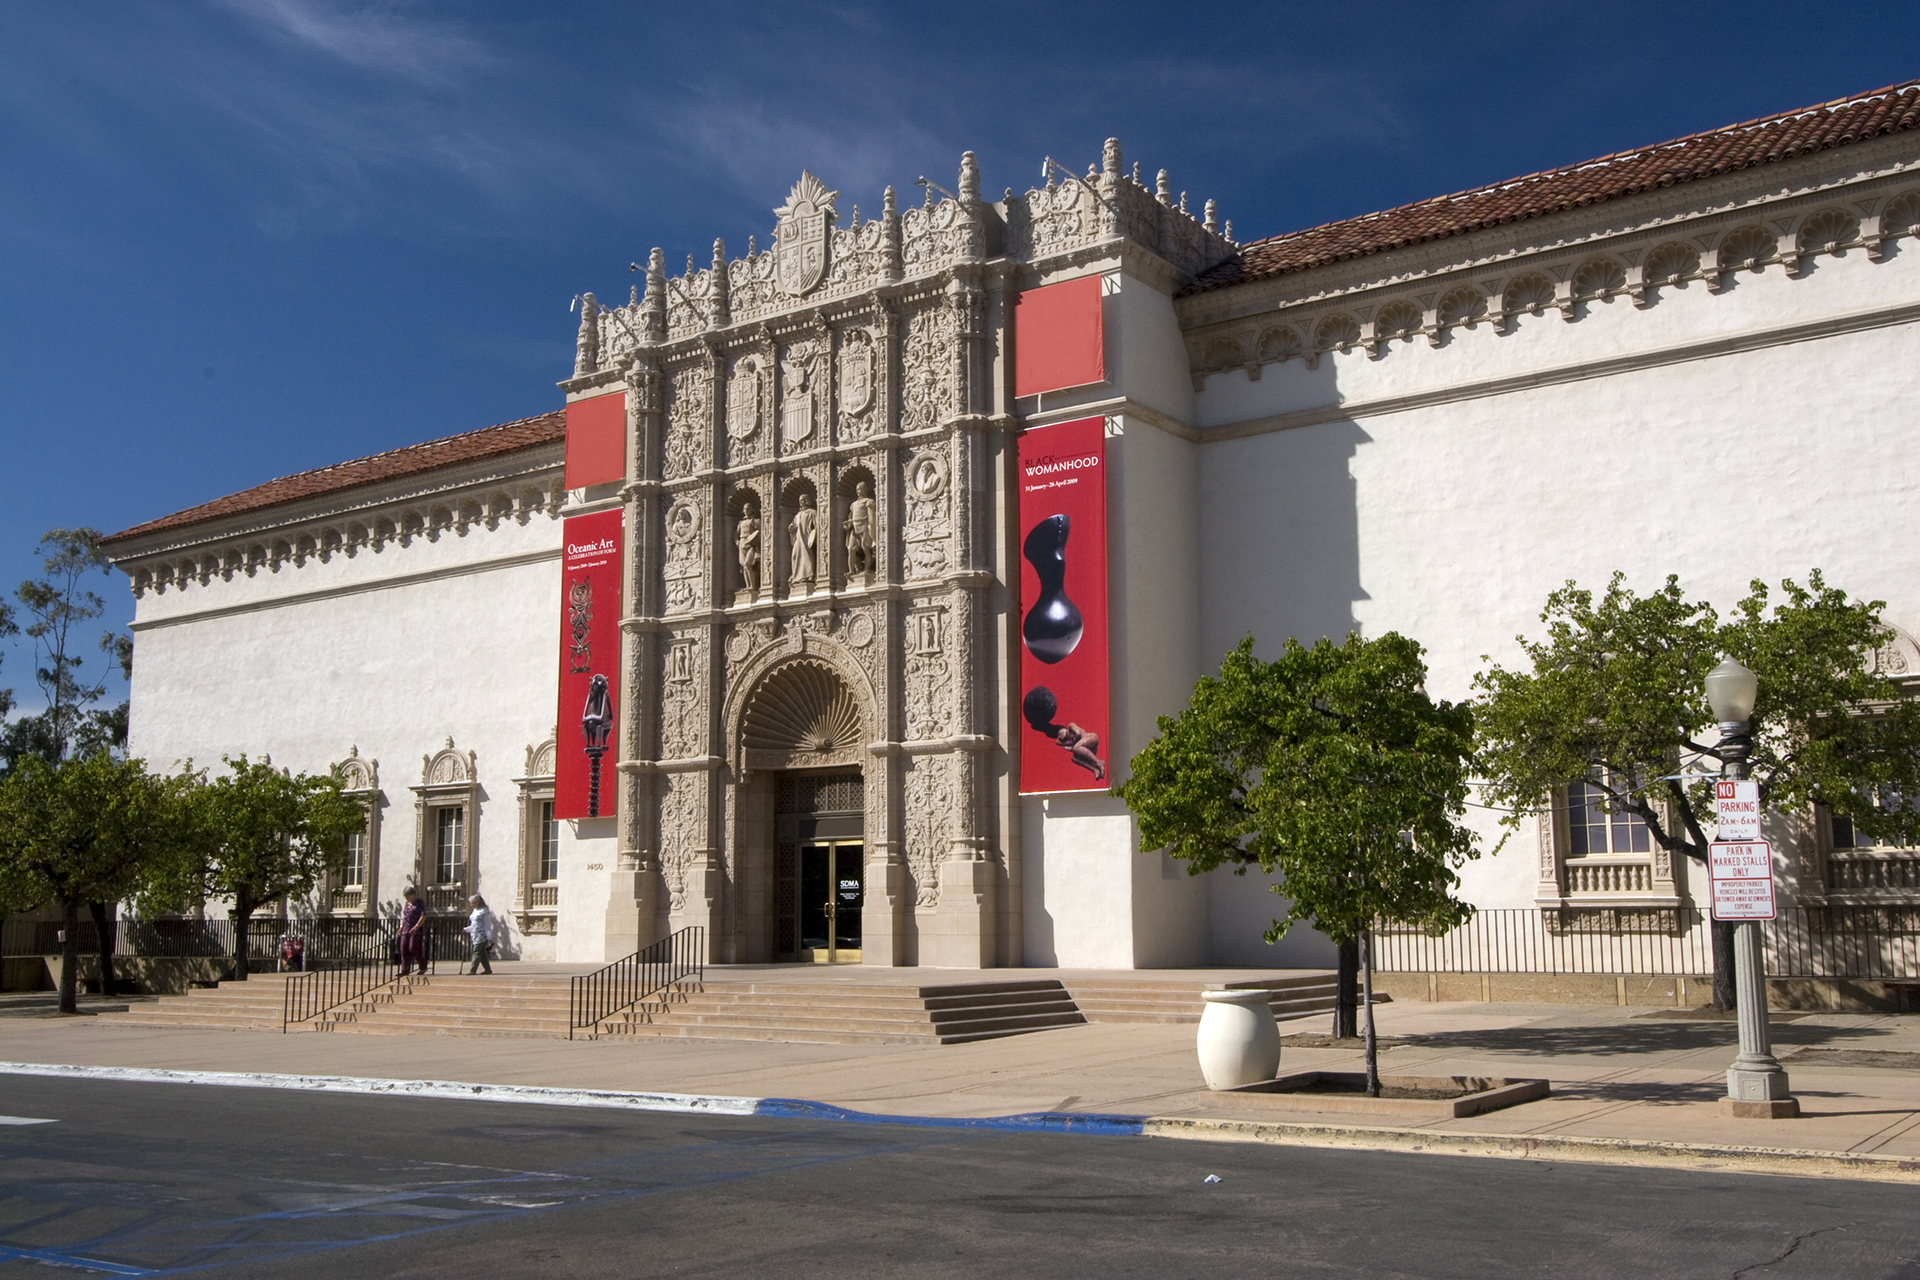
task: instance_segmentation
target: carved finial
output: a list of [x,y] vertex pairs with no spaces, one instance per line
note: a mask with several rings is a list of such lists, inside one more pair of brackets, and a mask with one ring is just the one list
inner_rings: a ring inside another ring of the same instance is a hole
[[630,295],[629,306],[637,308],[639,300],[638,286],[637,285],[630,285]]
[[1005,190],[1003,199],[1008,202],[1012,201],[1014,197],[1013,189],[1009,186]]
[[757,256],[757,251],[756,238],[750,234],[747,252],[747,257],[751,259]]
[[712,270],[709,294],[711,305],[709,328],[720,328],[730,323],[730,283],[728,278],[725,247],[722,239],[716,238],[713,243]]
[[963,204],[978,203],[980,192],[980,176],[975,153],[970,150],[962,154],[957,187],[958,201]]
[[1156,197],[1162,205],[1171,206],[1172,202],[1172,194],[1168,170],[1162,169],[1158,171],[1156,186]]
[[1140,165],[1137,161],[1133,163],[1131,172],[1132,180],[1136,185],[1140,185],[1141,181],[1140,176]]
[[852,220],[851,224],[852,228],[857,231],[861,224],[860,211],[857,203],[852,206]]
[[1109,138],[1105,140],[1103,151],[1103,168],[1107,174],[1117,179],[1122,173],[1122,155],[1121,144],[1117,138]]
[[446,749],[451,750],[454,746],[454,739],[450,734],[446,739]]
[[597,319],[598,309],[594,294],[590,292],[581,295],[581,319],[577,341],[575,377],[584,376],[599,371],[599,328]]
[[1224,223],[1223,238],[1230,244],[1235,243],[1233,233],[1233,223],[1229,220]]
[[1092,184],[1097,177],[1099,172],[1097,167],[1094,163],[1090,162],[1085,176],[1087,183]]
[[1188,211],[1187,200],[1187,193],[1183,191],[1179,194],[1178,205],[1178,210],[1185,215]]
[[649,342],[665,341],[667,329],[666,279],[663,250],[656,246],[650,252],[646,273],[646,286],[643,302],[644,333]]
[[1215,200],[1208,199],[1204,207],[1204,227],[1210,232],[1218,233],[1219,229],[1217,204]]
[[686,264],[685,275],[690,278],[694,275],[695,269],[693,256],[689,253],[686,258]]
[[882,225],[881,274],[883,279],[891,282],[900,280],[903,275],[902,242],[901,222],[896,207],[896,196],[894,187],[888,186],[884,191]]

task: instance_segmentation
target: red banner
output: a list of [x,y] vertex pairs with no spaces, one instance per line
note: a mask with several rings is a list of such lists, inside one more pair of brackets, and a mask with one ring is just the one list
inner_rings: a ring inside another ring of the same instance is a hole
[[566,407],[565,485],[571,489],[625,479],[626,400],[623,391],[571,402]]
[[1023,397],[1064,388],[1092,384],[1104,381],[1102,305],[1103,279],[1099,274],[1025,291],[1017,298],[1015,324],[1015,395]]
[[1094,417],[1025,431],[1019,438],[1019,525],[1021,537],[1021,792],[1104,791],[1110,786],[1107,750],[1109,699],[1104,418]]
[[555,804],[555,817],[568,820],[613,814],[618,740],[615,709],[619,680],[623,511],[619,508],[564,520]]

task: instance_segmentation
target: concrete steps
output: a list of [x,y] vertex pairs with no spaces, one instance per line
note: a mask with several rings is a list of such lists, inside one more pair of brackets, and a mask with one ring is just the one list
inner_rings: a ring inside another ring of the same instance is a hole
[[726,1039],[855,1044],[906,1043],[956,1044],[1080,1024],[1085,1020],[1060,981],[1044,980],[934,986],[864,983],[835,987],[820,983],[751,982],[718,984],[614,1017],[597,1028],[599,1035]]
[[[1199,1023],[1204,1004],[1201,994],[1210,985],[1197,981],[1110,981],[1097,979],[1071,981],[1068,988],[1072,999],[1090,1023]],[[1333,1011],[1336,999],[1336,976],[1329,972],[1228,983],[1230,989],[1266,988],[1272,992],[1270,1000],[1276,1019],[1290,1019]]]
[[211,988],[195,988],[180,996],[163,996],[157,1000],[132,1006],[125,1012],[102,1014],[97,1019],[105,1024],[167,1028],[191,1027],[281,1030],[285,995],[283,982],[290,975],[264,974],[252,976],[244,982],[223,982]]
[[330,1011],[316,1026],[336,1033],[387,1035],[447,1035],[522,1038],[566,1038],[568,1026],[570,980],[565,974],[523,979],[435,974],[383,988],[349,1006]]

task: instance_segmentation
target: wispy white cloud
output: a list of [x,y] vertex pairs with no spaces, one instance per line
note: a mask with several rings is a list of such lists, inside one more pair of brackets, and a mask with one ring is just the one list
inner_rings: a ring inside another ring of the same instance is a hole
[[223,7],[239,14],[284,43],[318,53],[360,69],[398,75],[417,82],[444,85],[459,81],[472,73],[499,65],[495,53],[458,23],[422,19],[392,4],[341,5],[318,0],[217,0]]

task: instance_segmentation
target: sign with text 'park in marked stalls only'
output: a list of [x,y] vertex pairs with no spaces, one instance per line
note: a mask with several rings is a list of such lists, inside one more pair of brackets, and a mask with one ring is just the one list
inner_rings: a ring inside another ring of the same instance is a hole
[[1771,849],[1767,842],[1716,842],[1709,846],[1709,868],[1712,896],[1713,919],[1727,921],[1774,919],[1776,914]]

